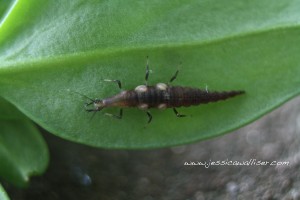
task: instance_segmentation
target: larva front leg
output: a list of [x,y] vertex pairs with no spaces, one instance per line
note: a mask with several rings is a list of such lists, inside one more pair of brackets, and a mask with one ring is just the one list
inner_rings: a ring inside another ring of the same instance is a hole
[[119,114],[120,115],[117,115],[109,113],[105,113],[106,116],[112,117],[118,119],[122,119],[123,115],[123,109],[120,109]]
[[118,85],[119,89],[122,89],[121,81],[119,80],[114,80],[106,79],[103,81],[110,82],[116,82]]

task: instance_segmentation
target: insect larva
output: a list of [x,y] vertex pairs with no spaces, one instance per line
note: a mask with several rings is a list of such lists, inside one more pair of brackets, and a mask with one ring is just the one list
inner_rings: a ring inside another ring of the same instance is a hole
[[[149,64],[147,59],[145,80],[147,84],[137,86],[135,89],[123,91],[111,97],[100,100],[101,99],[89,99],[92,101],[86,104],[86,111],[91,112],[96,112],[100,111],[104,108],[109,107],[121,107],[119,115],[109,114],[111,113],[105,113],[106,115],[120,119],[122,118],[123,112],[122,108],[127,107],[136,107],[140,109],[145,111],[148,117],[148,123],[150,123],[152,119],[152,116],[148,110],[151,108],[156,108],[161,109],[172,108],[177,117],[183,117],[186,115],[179,114],[176,108],[181,106],[188,107],[194,105],[205,104],[210,102],[214,102],[227,99],[228,98],[245,93],[246,92],[241,90],[237,91],[211,92],[196,88],[185,87],[179,86],[171,86],[170,84],[175,80],[177,76],[179,71],[177,70],[170,80],[168,84],[164,83],[159,83],[150,87],[147,83],[149,75]],[[121,90],[121,82],[118,80],[104,80],[111,82],[116,82]],[[89,105],[93,105],[93,109],[88,109],[87,106],[91,106]]]

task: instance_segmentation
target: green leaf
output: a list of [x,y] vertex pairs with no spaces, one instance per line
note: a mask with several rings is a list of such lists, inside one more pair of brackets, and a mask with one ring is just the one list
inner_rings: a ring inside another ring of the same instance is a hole
[[9,200],[9,198],[6,193],[4,189],[0,183],[0,200]]
[[[298,94],[300,89],[300,61],[298,57],[300,50],[300,16],[299,12],[300,2],[295,0],[277,1],[267,0],[237,1],[233,0],[223,1],[218,0],[204,1],[195,0],[183,1],[132,1],[90,1],[76,0],[57,3],[53,1],[19,0],[0,29],[0,94],[10,101],[29,117],[48,130],[64,138],[94,146],[110,148],[149,148],[176,145],[218,136],[252,121]],[[111,108],[99,112],[91,121],[91,113],[86,113],[82,104],[87,101],[75,92],[81,93],[93,98],[104,98],[120,92],[115,84],[103,82],[104,79],[120,79],[125,89],[130,89],[144,83],[146,56],[150,56],[150,67],[152,71],[149,78],[149,84],[168,81],[174,73],[181,61],[180,72],[174,84],[178,85],[205,88],[206,84],[209,90],[245,90],[246,94],[226,101],[195,107],[181,108],[177,111],[190,116],[177,119],[172,110],[151,110],[153,122],[147,126],[147,117],[145,113],[136,109],[125,109],[123,119],[118,120],[104,116],[105,112],[117,114],[119,109]]]
[[0,183],[0,199],[3,200],[9,200],[9,199],[4,189]]
[[3,120],[20,119],[18,120],[26,118],[20,111],[15,108],[12,104],[0,97],[0,120],[1,120],[5,119]]
[[[24,115],[22,119],[20,118],[21,114],[19,114],[17,119],[0,119],[0,159],[1,163],[0,168],[0,177],[5,179],[10,182],[18,186],[22,186],[26,185],[28,181],[30,176],[40,174],[44,172],[48,164],[49,157],[48,154],[48,150],[46,145],[38,130],[36,129],[35,125],[24,117]],[[12,113],[17,113],[16,109],[10,105],[6,110],[7,111],[9,107]],[[0,113],[3,113],[2,107],[0,105]],[[4,100],[0,98],[0,102],[4,102]]]
[[8,12],[9,9],[12,5],[14,1],[10,0],[0,0],[0,25],[2,20],[3,21],[5,17],[7,12]]

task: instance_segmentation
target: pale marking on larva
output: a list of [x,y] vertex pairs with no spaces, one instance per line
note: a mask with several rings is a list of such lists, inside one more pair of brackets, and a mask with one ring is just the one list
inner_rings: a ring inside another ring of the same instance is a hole
[[138,105],[138,108],[142,110],[147,110],[148,109],[148,105],[146,104],[142,104]]
[[165,94],[164,92],[164,100],[169,100],[170,99],[170,95],[167,91]]
[[126,95],[127,91],[123,90],[125,91],[121,91],[121,95]]
[[165,104],[159,104],[157,108],[162,110],[167,108],[167,105]]
[[148,88],[146,88],[148,87],[144,85],[140,85],[136,87],[135,90],[137,92],[146,92]]
[[158,83],[157,85],[156,83],[156,88],[160,90],[166,90],[168,86],[166,85],[168,84],[162,83]]

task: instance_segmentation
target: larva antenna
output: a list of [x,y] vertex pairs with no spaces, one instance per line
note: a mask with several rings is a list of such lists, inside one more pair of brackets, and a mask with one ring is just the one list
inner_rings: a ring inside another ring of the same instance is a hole
[[68,91],[79,95],[89,100],[93,103],[95,102],[95,100],[87,96],[76,91],[74,91],[68,90]]

